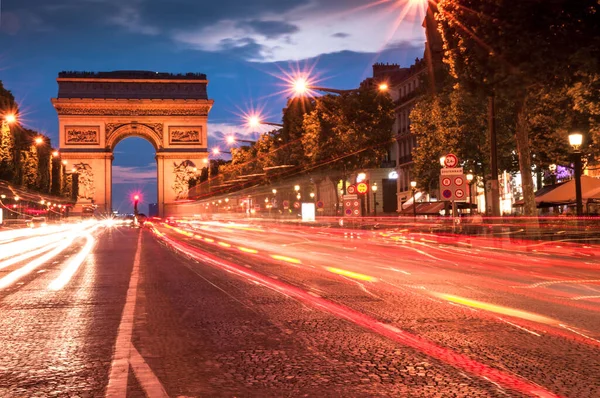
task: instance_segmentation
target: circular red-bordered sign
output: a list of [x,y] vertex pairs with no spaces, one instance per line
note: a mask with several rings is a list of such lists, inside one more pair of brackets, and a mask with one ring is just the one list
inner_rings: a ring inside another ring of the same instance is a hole
[[356,192],[356,187],[355,185],[351,185],[347,187],[347,190],[346,188],[348,194],[355,194]]
[[457,167],[458,163],[458,159],[456,155],[452,154],[447,154],[444,161],[445,166],[449,168],[453,168]]
[[354,201],[354,207],[359,207],[360,203],[358,201]]
[[357,217],[360,213],[361,212],[357,209],[355,210],[354,211],[354,215],[357,215]]
[[452,195],[452,191],[448,189],[447,189],[443,191],[442,196],[447,199],[449,199]]
[[345,202],[345,207],[349,208],[350,207],[352,206],[352,202],[348,201]]
[[352,209],[349,209],[349,208],[345,210],[345,214],[349,216],[352,215]]
[[442,185],[448,187],[446,186],[450,186],[452,182],[451,179],[446,177],[442,179]]
[[357,184],[356,188],[359,194],[365,194],[368,190],[368,186],[366,183],[362,182],[362,183]]
[[455,192],[455,193],[456,198],[460,198],[459,199],[464,197],[465,193],[462,189],[457,189]]
[[294,202],[294,208],[298,209],[299,207],[300,209],[300,203],[298,202]]
[[454,180],[455,185],[460,186],[464,184],[464,179],[461,177],[456,177]]

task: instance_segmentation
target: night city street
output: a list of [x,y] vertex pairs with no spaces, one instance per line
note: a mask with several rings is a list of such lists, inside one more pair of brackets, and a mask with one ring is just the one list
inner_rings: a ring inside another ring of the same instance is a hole
[[600,0],[162,0],[0,0],[0,398],[220,398],[341,397],[446,398],[600,398]]
[[1,270],[1,349],[3,357],[0,380],[0,395],[5,396],[199,396],[540,396],[595,397],[600,393],[600,314],[599,246],[571,249],[558,243],[529,249],[478,238],[435,243],[436,236],[402,231],[355,230],[284,224],[196,221],[179,224],[155,223],[141,229],[107,223],[78,225],[76,231],[39,230],[40,235],[10,236],[3,232]]

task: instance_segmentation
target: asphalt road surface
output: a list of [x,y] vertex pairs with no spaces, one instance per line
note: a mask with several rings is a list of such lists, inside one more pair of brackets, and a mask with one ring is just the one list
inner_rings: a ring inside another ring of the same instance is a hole
[[157,222],[142,229],[92,222],[27,230],[0,231],[0,396],[5,397],[287,397],[389,396],[398,397],[600,397],[600,247],[593,245],[562,243],[524,243],[476,238],[452,240],[405,231],[357,231],[293,225],[199,222],[171,225]]

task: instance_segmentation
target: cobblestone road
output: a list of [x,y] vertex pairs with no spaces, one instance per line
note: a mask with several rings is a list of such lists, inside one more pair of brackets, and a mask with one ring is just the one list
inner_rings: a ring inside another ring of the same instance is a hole
[[[93,248],[60,289],[53,282],[65,275],[86,245],[85,236],[79,235],[55,257],[32,268],[31,259],[10,263],[0,257],[0,397],[76,396],[85,397],[123,396],[134,397],[281,397],[285,396],[504,397],[537,396],[600,397],[600,316],[598,267],[590,258],[550,260],[533,255],[469,250],[460,252],[450,247],[393,246],[365,235],[351,242],[319,230],[238,228],[210,225],[173,227],[158,225],[154,228],[101,227],[91,232],[96,239]],[[449,259],[456,255],[469,260],[470,268]],[[28,272],[10,280],[15,271],[28,267]],[[554,284],[567,277],[571,283]]]

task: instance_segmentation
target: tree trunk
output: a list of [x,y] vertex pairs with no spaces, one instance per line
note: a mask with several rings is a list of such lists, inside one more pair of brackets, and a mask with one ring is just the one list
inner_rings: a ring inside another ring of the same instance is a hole
[[517,104],[517,118],[515,135],[521,176],[523,196],[524,201],[523,212],[524,216],[533,217],[537,217],[537,211],[534,190],[534,184],[531,169],[531,158],[529,141],[526,116],[526,106],[527,96],[525,95]]

